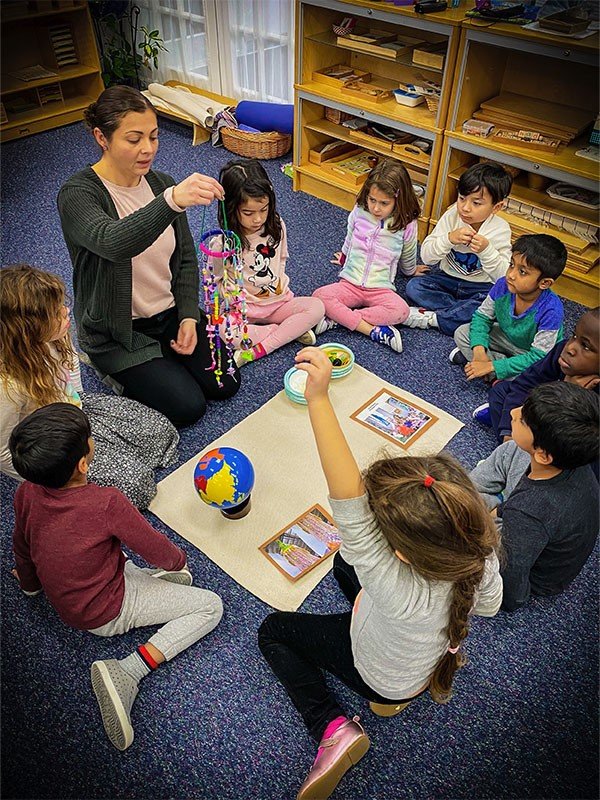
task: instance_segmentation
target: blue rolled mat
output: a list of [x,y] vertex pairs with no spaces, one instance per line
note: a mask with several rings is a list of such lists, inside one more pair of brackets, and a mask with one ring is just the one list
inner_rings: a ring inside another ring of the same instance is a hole
[[237,106],[235,114],[237,122],[257,129],[264,132],[269,131],[275,131],[286,134],[293,134],[293,105],[250,101],[243,100]]

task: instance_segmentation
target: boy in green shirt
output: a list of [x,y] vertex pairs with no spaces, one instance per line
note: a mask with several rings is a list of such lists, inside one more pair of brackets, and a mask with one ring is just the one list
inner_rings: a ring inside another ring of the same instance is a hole
[[483,302],[474,314],[471,323],[458,327],[454,336],[457,347],[452,350],[449,357],[452,363],[463,366],[467,379],[482,378],[488,381],[513,378],[546,355],[563,336],[564,309],[561,300],[549,289],[563,271],[566,265],[567,251],[563,243],[553,236],[544,234],[519,236],[513,247],[511,262],[506,275],[496,282]]

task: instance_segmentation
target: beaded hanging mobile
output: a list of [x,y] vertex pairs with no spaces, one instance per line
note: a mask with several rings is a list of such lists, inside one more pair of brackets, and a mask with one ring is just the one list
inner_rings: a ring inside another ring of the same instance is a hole
[[[204,309],[209,321],[206,327],[211,356],[211,363],[207,369],[214,371],[218,385],[222,388],[223,360],[221,343],[223,338],[227,355],[227,374],[235,377],[234,351],[234,328],[240,329],[242,333],[240,349],[246,352],[253,346],[248,334],[246,295],[243,283],[242,258],[242,245],[238,236],[234,231],[217,228],[202,234],[198,248],[202,265],[201,269]],[[222,260],[223,273],[220,285],[214,270],[213,257]],[[222,243],[222,250],[210,250],[208,244],[213,237],[219,237]],[[224,224],[227,228],[224,204],[221,200]]]

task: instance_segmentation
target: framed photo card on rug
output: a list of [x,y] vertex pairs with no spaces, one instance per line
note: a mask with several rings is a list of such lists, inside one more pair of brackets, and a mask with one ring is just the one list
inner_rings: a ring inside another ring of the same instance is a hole
[[438,417],[403,397],[383,389],[351,415],[352,419],[398,445],[404,449],[408,449],[421,435],[438,421]]
[[338,550],[341,542],[339,532],[332,519],[322,506],[315,504],[258,548],[276,568],[291,581],[297,581],[325,559]]

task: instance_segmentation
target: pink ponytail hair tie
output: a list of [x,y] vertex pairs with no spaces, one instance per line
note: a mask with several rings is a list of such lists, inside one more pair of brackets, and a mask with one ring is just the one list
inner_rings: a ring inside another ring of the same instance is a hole
[[448,652],[452,654],[456,654],[458,651],[460,647],[460,644],[459,646],[452,648],[449,647],[447,651]]
[[423,483],[426,488],[430,488],[433,484],[435,481],[435,477],[434,479],[431,475],[427,474],[424,479]]

